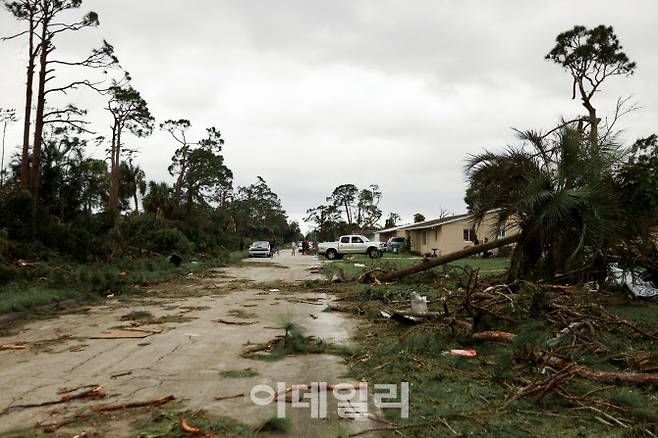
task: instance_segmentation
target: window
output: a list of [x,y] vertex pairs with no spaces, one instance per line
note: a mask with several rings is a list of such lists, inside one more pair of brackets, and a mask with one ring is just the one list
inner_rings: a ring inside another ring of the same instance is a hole
[[427,231],[423,231],[422,234],[422,240],[421,238],[422,245],[426,245],[427,243]]
[[506,235],[506,230],[505,228],[501,228],[497,230],[497,237],[500,238],[504,238]]
[[438,229],[435,229],[434,232],[434,240],[437,241],[438,241]]
[[464,241],[472,241],[474,242],[477,237],[474,229],[464,229],[463,232],[463,237]]
[[352,243],[364,243],[362,239],[359,237],[352,237]]
[[344,236],[343,238],[342,236],[340,243],[349,243],[350,239],[349,236]]

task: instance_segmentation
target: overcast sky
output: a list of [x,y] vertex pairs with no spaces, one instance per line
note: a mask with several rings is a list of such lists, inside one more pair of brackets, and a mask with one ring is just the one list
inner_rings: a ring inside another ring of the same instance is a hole
[[[658,5],[655,0],[618,1],[566,0],[545,2],[521,0],[476,1],[295,0],[85,0],[80,11],[98,11],[102,25],[58,41],[57,52],[62,59],[81,57],[105,38],[114,45],[123,67],[129,71],[158,121],[173,118],[190,118],[199,137],[207,126],[219,127],[226,141],[224,151],[228,166],[234,171],[236,186],[251,184],[260,174],[280,197],[291,218],[300,219],[308,208],[321,204],[335,186],[349,182],[361,187],[379,183],[383,193],[381,206],[386,215],[395,210],[408,222],[416,211],[433,218],[442,208],[455,213],[464,212],[464,158],[485,148],[496,149],[516,142],[510,127],[548,129],[562,117],[583,113],[577,101],[570,101],[570,78],[557,66],[544,60],[558,33],[576,25],[613,25],[629,57],[639,65],[634,77],[611,79],[596,100],[600,115],[610,113],[618,96],[632,95],[642,109],[622,120],[626,142],[658,131],[658,55],[654,46],[658,38]],[[23,107],[25,41],[0,42],[0,107]],[[127,146],[140,149],[139,160],[149,179],[172,181],[166,170],[176,146],[162,131],[147,139],[127,139]],[[62,104],[71,101],[88,107],[95,131],[108,136],[110,123],[102,109],[102,101],[82,90],[51,103]],[[0,33],[7,34],[20,28],[9,14],[0,10]],[[9,128],[6,141],[12,150],[20,141],[20,128]],[[80,73],[59,71],[60,81]],[[103,157],[103,147],[89,151],[90,156]]]

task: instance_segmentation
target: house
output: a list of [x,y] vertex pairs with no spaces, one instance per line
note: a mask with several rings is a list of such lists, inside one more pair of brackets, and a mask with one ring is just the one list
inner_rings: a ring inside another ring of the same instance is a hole
[[[412,252],[422,254],[433,253],[435,249],[437,255],[443,255],[466,248],[475,244],[480,244],[495,239],[515,234],[519,231],[513,223],[500,228],[497,224],[497,216],[496,211],[490,211],[479,225],[475,226],[472,215],[466,214],[455,215],[437,219],[429,220],[402,227],[398,232],[404,232],[404,236],[408,239]],[[495,250],[494,254],[499,254],[501,250]]]

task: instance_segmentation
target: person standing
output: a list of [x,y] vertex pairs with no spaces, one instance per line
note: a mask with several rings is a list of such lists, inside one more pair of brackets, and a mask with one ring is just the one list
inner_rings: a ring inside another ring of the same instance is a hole
[[292,252],[292,256],[294,256],[296,255],[297,245],[298,245],[296,241],[293,241],[292,244],[291,248]]

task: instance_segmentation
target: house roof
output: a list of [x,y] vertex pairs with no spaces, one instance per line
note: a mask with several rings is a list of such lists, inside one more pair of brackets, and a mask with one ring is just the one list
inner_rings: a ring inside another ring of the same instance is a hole
[[472,216],[469,214],[460,214],[437,219],[429,220],[417,223],[402,227],[403,229],[408,230],[414,230],[432,228],[446,224],[461,221],[469,218]]
[[384,233],[396,231],[404,228],[412,224],[405,224],[399,226],[387,228],[386,229],[376,230],[373,232],[378,233]]

